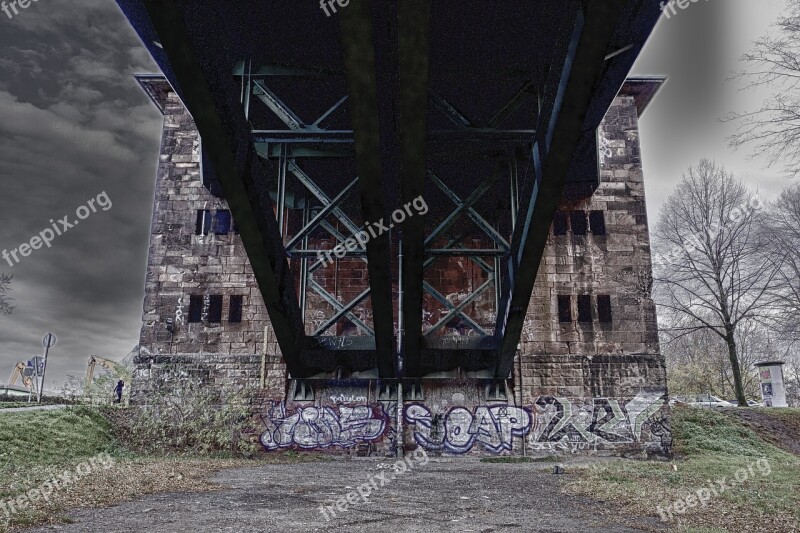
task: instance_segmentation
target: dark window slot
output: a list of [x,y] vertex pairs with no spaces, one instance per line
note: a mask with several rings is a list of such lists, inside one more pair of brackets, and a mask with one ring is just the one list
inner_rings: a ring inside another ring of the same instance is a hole
[[591,211],[589,217],[590,228],[593,235],[598,236],[606,236],[606,229],[603,211]]
[[562,236],[567,234],[568,230],[568,224],[567,215],[564,211],[558,210],[560,211],[556,211],[553,221],[553,234],[556,236]]
[[571,297],[567,295],[559,295],[558,298],[558,312],[559,322],[564,323],[568,323],[572,321]]
[[611,301],[609,295],[600,295],[597,297],[598,313],[598,318],[599,322],[604,323],[611,323],[612,321]]
[[215,235],[225,235],[229,233],[231,228],[231,224],[232,220],[230,211],[226,210],[217,210],[215,218],[214,231]]
[[212,295],[209,298],[208,323],[222,323],[222,295]]
[[212,214],[210,210],[197,210],[196,224],[196,228],[195,235],[207,235],[210,233],[212,225]]
[[578,322],[584,322],[582,323],[592,322],[591,305],[591,299],[589,295],[580,295],[577,297],[578,315]]
[[232,295],[230,298],[229,322],[234,323],[240,323],[242,320],[243,296],[239,295]]
[[198,295],[190,295],[189,314],[188,322],[192,323],[197,323],[201,322],[202,318],[203,302],[203,297]]
[[573,235],[586,235],[588,227],[587,220],[586,211],[575,211],[570,214],[570,221],[572,229]]

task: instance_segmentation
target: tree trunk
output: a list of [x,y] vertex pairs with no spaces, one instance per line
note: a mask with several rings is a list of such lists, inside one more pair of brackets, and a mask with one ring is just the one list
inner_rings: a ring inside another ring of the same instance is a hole
[[733,333],[730,329],[726,337],[726,343],[728,347],[729,356],[733,374],[734,382],[734,390],[738,403],[740,407],[747,407],[748,405],[745,397],[741,374],[741,371],[738,359],[737,349]]

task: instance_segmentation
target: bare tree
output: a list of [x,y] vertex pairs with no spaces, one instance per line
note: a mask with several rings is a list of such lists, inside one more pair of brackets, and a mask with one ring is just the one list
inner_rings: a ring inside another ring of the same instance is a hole
[[11,289],[10,285],[13,276],[1,273],[0,274],[0,314],[8,315],[12,314],[14,308],[11,304],[14,300],[8,295]]
[[737,332],[745,321],[766,320],[771,302],[771,290],[780,267],[764,261],[762,253],[764,233],[759,231],[763,210],[761,200],[723,169],[705,158],[696,166],[690,168],[663,207],[654,237],[654,298],[663,312],[664,332],[674,339],[704,329],[713,332],[724,341],[731,369],[735,395],[740,405],[746,406],[740,351],[737,345]]
[[765,219],[766,231],[769,237],[765,253],[772,262],[782,264],[779,273],[779,284],[773,289],[776,297],[776,311],[774,315],[774,324],[782,339],[791,344],[800,343],[800,185],[795,184],[786,188],[774,203]]
[[[665,330],[662,352],[665,356],[670,389],[673,393],[688,396],[709,393],[726,399],[735,394],[734,378],[725,341],[707,328],[676,336]],[[743,389],[748,397],[758,397],[760,389],[758,375],[754,368],[754,363],[765,358],[764,347],[768,345],[769,331],[758,323],[751,321],[745,321],[737,328],[736,339],[742,376]]]
[[758,110],[731,114],[725,120],[739,123],[736,133],[729,140],[732,147],[738,148],[746,144],[752,144],[755,152],[769,156],[769,165],[787,160],[786,171],[794,176],[800,174],[800,0],[788,0],[787,14],[779,18],[769,34],[757,40],[752,51],[741,58],[746,66],[733,77],[745,83],[744,89],[769,88],[771,94]]

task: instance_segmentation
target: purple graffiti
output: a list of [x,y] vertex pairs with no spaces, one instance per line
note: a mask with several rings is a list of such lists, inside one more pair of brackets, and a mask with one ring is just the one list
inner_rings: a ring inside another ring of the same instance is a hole
[[285,402],[275,402],[263,418],[266,428],[261,437],[261,442],[267,450],[272,450],[294,446],[304,449],[326,448],[331,446],[352,447],[359,443],[376,440],[382,435],[386,427],[386,414],[376,414],[370,406],[358,406],[354,407],[338,406],[338,413],[332,407],[298,407],[294,414],[286,414]]
[[406,407],[405,415],[406,423],[416,425],[414,436],[415,441],[426,450],[442,450],[452,453],[467,453],[477,442],[490,452],[498,453],[505,450],[511,450],[513,446],[513,438],[527,435],[531,427],[531,416],[525,409],[511,406],[476,407],[474,413],[463,407],[454,408],[444,415],[431,413],[425,405],[413,404]]

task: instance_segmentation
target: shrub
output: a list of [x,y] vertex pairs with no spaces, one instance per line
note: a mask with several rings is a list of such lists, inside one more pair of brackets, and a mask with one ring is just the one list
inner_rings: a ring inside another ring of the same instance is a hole
[[146,451],[173,451],[179,453],[200,453],[227,452],[250,455],[257,449],[258,445],[245,438],[250,420],[250,401],[253,396],[251,389],[244,388],[224,395],[217,391],[196,383],[184,383],[170,388],[161,387],[157,393],[150,393],[146,404],[133,406],[123,409],[108,409],[109,414],[116,419],[125,440],[134,447]]

